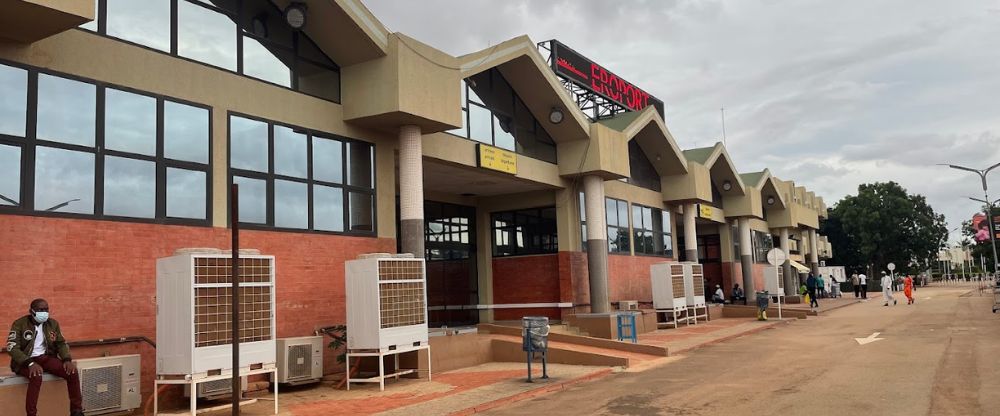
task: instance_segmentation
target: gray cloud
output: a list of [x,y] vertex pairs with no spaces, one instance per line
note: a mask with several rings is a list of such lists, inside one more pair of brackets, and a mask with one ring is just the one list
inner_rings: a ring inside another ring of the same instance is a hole
[[[894,0],[856,4],[818,0],[788,1],[756,0],[733,2],[683,0],[661,1],[448,1],[365,0],[376,16],[389,26],[455,55],[468,53],[525,33],[536,41],[557,38],[657,96],[667,104],[666,121],[682,149],[710,145],[722,137],[719,107],[726,107],[727,144],[739,171],[770,168],[775,174],[817,191],[830,205],[865,182],[892,180],[923,196],[956,227],[978,208],[963,196],[982,193],[973,176],[937,166],[933,163],[956,163],[982,167],[1000,161],[1000,99],[1000,49],[994,45],[1000,36],[1000,1],[959,0],[947,3]],[[999,172],[991,181],[1000,197]]]

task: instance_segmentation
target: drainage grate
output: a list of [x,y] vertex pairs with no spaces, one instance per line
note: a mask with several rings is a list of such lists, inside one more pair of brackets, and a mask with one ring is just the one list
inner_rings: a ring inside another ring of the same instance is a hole
[[232,378],[224,379],[214,380],[197,384],[202,396],[212,396],[225,394],[226,395],[231,394],[232,390]]
[[88,412],[120,408],[122,401],[122,382],[121,378],[122,370],[120,365],[84,369],[80,371],[81,390],[83,398],[83,411]]
[[287,372],[289,380],[295,379],[308,378],[312,376],[312,344],[303,344],[301,345],[295,345],[288,347],[287,364]]

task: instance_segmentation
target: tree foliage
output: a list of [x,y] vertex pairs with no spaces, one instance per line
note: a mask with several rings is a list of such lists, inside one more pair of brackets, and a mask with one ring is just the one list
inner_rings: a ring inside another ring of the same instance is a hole
[[851,270],[864,270],[870,274],[884,269],[888,263],[895,263],[900,273],[911,273],[926,269],[936,259],[938,251],[944,247],[948,232],[943,215],[935,213],[923,195],[911,195],[896,182],[860,184],[857,195],[848,195],[829,209],[829,217],[821,226],[821,233],[828,236],[833,246],[833,263],[844,266]]

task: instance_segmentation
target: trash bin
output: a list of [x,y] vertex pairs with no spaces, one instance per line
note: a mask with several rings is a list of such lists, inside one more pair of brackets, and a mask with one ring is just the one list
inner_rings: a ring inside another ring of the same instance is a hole
[[528,378],[527,381],[532,382],[532,373],[531,366],[535,352],[540,352],[541,356],[543,373],[542,378],[548,380],[547,369],[547,343],[550,326],[549,328],[548,317],[540,316],[522,317],[522,347],[526,354]]
[[769,292],[764,291],[762,292],[756,292],[756,297],[758,309],[758,320],[765,321],[767,320],[766,312],[769,305],[770,297]]

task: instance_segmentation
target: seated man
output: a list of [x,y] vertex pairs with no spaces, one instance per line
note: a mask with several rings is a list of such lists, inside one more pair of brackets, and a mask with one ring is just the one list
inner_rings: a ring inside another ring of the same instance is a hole
[[738,301],[742,301],[745,305],[746,300],[744,292],[742,288],[738,284],[734,284],[734,286],[732,290],[732,294],[731,299],[732,303],[736,303]]
[[29,314],[18,319],[13,323],[7,339],[6,348],[11,357],[11,367],[14,372],[29,379],[25,408],[26,416],[37,416],[37,403],[42,381],[42,372],[48,372],[66,380],[70,402],[70,416],[83,416],[80,384],[76,365],[71,359],[69,347],[62,335],[59,325],[55,320],[49,318],[49,306],[44,299],[35,299],[30,303]]
[[713,302],[717,304],[724,304],[725,302],[723,290],[722,290],[720,285],[716,285],[716,290],[713,296]]

